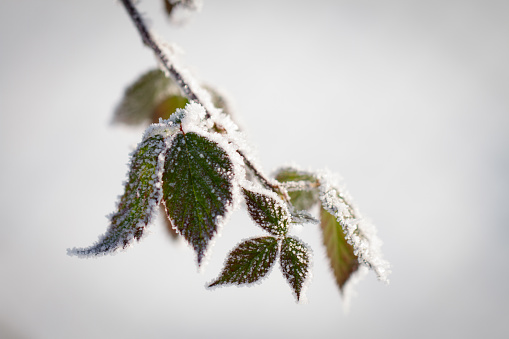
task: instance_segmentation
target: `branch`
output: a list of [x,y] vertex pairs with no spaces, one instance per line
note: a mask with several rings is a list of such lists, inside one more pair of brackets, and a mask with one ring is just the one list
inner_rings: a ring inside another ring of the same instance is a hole
[[[212,104],[200,97],[199,92],[203,91],[199,86],[183,76],[182,71],[178,70],[175,66],[169,59],[168,55],[166,54],[158,41],[148,29],[140,14],[131,0],[121,0],[121,1],[139,32],[143,42],[147,47],[151,48],[162,66],[174,80],[178,85],[185,96],[191,101],[193,101],[203,106],[205,110],[207,119],[211,118],[210,108]],[[283,196],[283,199],[290,201],[285,189],[272,180],[268,179],[247,157],[241,150],[237,148],[237,152],[243,159],[246,165],[260,181],[265,187]]]
[[141,36],[143,42],[147,47],[151,48],[159,61],[178,85],[184,94],[190,101],[194,101],[205,107],[207,116],[208,119],[211,114],[195,92],[184,79],[182,75],[169,60],[168,56],[163,51],[161,47],[154,37],[149,31],[139,12],[137,10],[131,0],[121,0],[129,15],[133,21]]

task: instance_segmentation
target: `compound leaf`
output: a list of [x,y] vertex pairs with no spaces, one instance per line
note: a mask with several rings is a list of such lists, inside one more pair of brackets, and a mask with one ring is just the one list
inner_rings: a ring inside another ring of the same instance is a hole
[[354,253],[353,247],[347,241],[342,227],[335,217],[323,208],[321,208],[320,216],[321,218],[321,225],[323,240],[334,276],[341,291],[348,278],[359,268],[359,262],[357,257]]
[[134,239],[139,240],[141,237],[145,228],[152,218],[156,207],[160,202],[162,196],[161,183],[161,175],[163,163],[162,154],[165,148],[165,142],[163,136],[157,135],[143,140],[134,153],[132,157],[128,179],[125,185],[125,190],[118,205],[118,211],[110,216],[111,222],[106,234],[101,237],[97,243],[90,247],[82,249],[77,249],[69,250],[69,254],[86,256],[103,254],[113,252],[118,249],[127,247]]
[[291,237],[287,237],[282,242],[280,258],[281,267],[283,274],[292,288],[298,301],[300,299],[300,295],[306,279],[309,273],[310,258],[309,257],[309,251],[306,245],[296,238]]
[[247,240],[241,243],[233,250],[229,254],[224,268],[220,276],[208,286],[210,287],[218,285],[231,284],[235,284],[239,285],[252,283],[257,281],[268,273],[277,258],[278,250],[278,243],[276,238],[268,236],[257,238]]
[[243,191],[250,216],[258,225],[268,232],[274,235],[279,236],[285,235],[288,231],[288,227],[291,220],[291,215],[286,206],[280,201],[269,195],[249,190],[244,188]]
[[217,231],[218,226],[222,221],[232,205],[233,195],[233,184],[234,172],[232,162],[224,149],[216,143],[203,136],[197,134],[193,132],[176,134],[166,154],[163,178],[163,201],[166,208],[166,212],[174,227],[193,247],[197,254],[198,264],[200,264],[205,253],[209,242]]

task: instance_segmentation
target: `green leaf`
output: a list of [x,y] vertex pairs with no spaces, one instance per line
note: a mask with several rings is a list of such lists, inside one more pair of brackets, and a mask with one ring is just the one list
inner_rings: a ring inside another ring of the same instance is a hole
[[180,95],[170,95],[158,104],[153,111],[152,116],[152,122],[155,123],[159,122],[159,119],[168,119],[178,108],[183,109],[189,103],[188,99]]
[[277,181],[288,184],[287,188],[289,196],[290,196],[292,205],[298,210],[310,210],[318,201],[319,192],[318,187],[318,179],[312,173],[295,169],[290,167],[285,167],[278,170],[275,175]]
[[264,194],[248,190],[244,188],[243,191],[250,216],[258,225],[268,232],[276,236],[284,236],[288,231],[288,227],[291,220],[291,216],[286,206],[279,200],[274,197]]
[[[376,229],[370,223],[366,222],[352,203],[347,191],[337,189],[325,180],[322,180],[320,188],[320,194],[319,198],[323,209],[333,216],[338,225],[333,226],[333,221],[331,220],[326,223],[333,232],[324,233],[324,239],[326,246],[331,246],[331,264],[335,270],[334,266],[338,256],[334,248],[340,246],[342,237],[353,249],[353,253],[356,257],[359,263],[373,270],[381,281],[388,282],[388,276],[391,272],[390,265],[382,256],[380,249],[381,242],[376,235]],[[346,278],[341,278],[342,274],[336,273],[340,289],[346,279],[352,274],[347,271],[352,270],[353,273],[357,268],[347,266]],[[348,254],[344,260],[349,260],[352,254]],[[331,245],[326,244],[332,241]],[[327,216],[327,221],[331,218]]]
[[287,237],[282,242],[280,258],[281,267],[283,274],[292,288],[299,301],[301,292],[309,272],[310,259],[309,256],[309,250],[306,245],[296,238],[291,237]]
[[245,241],[238,245],[235,249],[230,252],[225,265],[221,274],[216,280],[209,285],[209,287],[227,284],[235,284],[239,285],[252,283],[257,281],[268,273],[277,258],[278,250],[278,246],[277,239],[269,236],[251,239]]
[[164,166],[163,183],[163,201],[166,208],[166,212],[174,227],[193,247],[197,254],[198,264],[200,264],[209,243],[217,231],[217,227],[222,221],[232,205],[233,179],[234,175],[232,162],[224,149],[214,142],[203,136],[191,132],[186,134],[180,133],[175,136],[167,152]]
[[[153,116],[158,106],[162,104],[164,100],[171,96],[182,98],[179,87],[160,70],[156,69],[145,73],[126,89],[123,99],[116,108],[113,121],[130,125],[139,125],[149,123],[154,120]],[[173,113],[176,109],[172,107],[167,110],[171,110],[168,114]]]
[[348,278],[359,268],[359,261],[357,257],[354,253],[354,249],[347,241],[342,227],[335,217],[323,208],[321,208],[321,226],[324,244],[326,248],[330,263],[332,269],[337,283],[341,291]]
[[156,207],[160,202],[162,196],[161,187],[161,175],[163,162],[160,156],[165,150],[165,142],[163,136],[157,135],[143,140],[133,155],[130,166],[130,170],[124,193],[121,197],[118,206],[118,211],[110,217],[111,223],[106,233],[97,243],[90,247],[82,249],[74,249],[69,251],[69,254],[88,256],[89,255],[97,255],[112,252],[120,248],[124,248],[131,243],[133,239],[139,240],[141,237],[145,228],[152,218]]

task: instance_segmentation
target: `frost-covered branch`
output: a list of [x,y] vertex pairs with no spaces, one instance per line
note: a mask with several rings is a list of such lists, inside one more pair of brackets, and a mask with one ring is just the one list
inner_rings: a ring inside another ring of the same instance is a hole
[[[267,235],[245,240],[230,252],[220,275],[210,283],[209,288],[224,285],[248,285],[261,282],[278,262],[282,273],[291,287],[298,302],[306,287],[311,273],[312,250],[306,243],[291,234],[293,224],[319,224],[332,271],[341,292],[368,268],[372,269],[380,280],[388,282],[390,266],[381,256],[379,239],[373,226],[366,222],[344,188],[326,171],[302,170],[296,167],[282,167],[271,177],[265,176],[249,155],[249,149],[239,128],[233,121],[227,101],[212,88],[197,81],[185,69],[181,68],[168,45],[149,31],[132,0],[121,0],[138,30],[145,45],[152,49],[159,63],[160,69],[152,70],[142,76],[126,90],[124,98],[115,113],[115,120],[135,125],[151,121],[131,159],[127,180],[115,212],[110,215],[110,223],[105,234],[92,246],[67,250],[69,254],[84,257],[98,256],[127,248],[136,240],[140,240],[153,219],[157,208],[162,209],[176,236],[182,236],[196,252],[198,266],[203,262],[212,241],[234,210],[244,203],[251,218]],[[197,0],[169,0],[165,3],[170,6],[195,6]]]
[[[206,107],[203,102],[198,96],[193,88],[185,81],[183,76],[170,61],[167,54],[164,52],[164,48],[159,44],[154,36],[148,29],[143,19],[131,0],[121,0],[129,15],[133,21],[145,45],[152,49],[156,57],[168,73],[175,81],[189,100],[194,101]],[[210,114],[206,109],[208,117],[210,117]]]
[[[121,0],[133,22],[138,30],[144,44],[148,47],[152,49],[161,66],[180,88],[183,93],[190,101],[194,101],[205,108],[205,118],[210,119],[213,115],[214,106],[200,85],[196,82],[182,70],[179,69],[166,53],[162,43],[150,32],[141,15],[131,0]],[[269,179],[262,172],[247,156],[245,152],[237,147],[237,152],[243,159],[246,165],[259,180],[262,185],[271,190],[281,195],[285,200],[289,200],[284,188],[278,186],[277,182]],[[218,125],[218,129],[224,129],[214,120],[214,124]]]

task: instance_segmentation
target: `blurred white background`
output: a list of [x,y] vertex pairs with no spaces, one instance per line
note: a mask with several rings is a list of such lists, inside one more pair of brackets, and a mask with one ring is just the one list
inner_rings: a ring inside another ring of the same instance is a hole
[[297,235],[314,249],[313,279],[307,291],[308,304],[297,305],[278,268],[259,286],[248,288],[227,287],[208,292],[204,286],[219,273],[227,252],[243,238],[263,234],[241,209],[234,214],[213,247],[210,260],[203,273],[197,273],[193,251],[185,245],[173,242],[159,219],[150,229],[153,233],[124,253],[86,260],[66,256],[66,248],[91,245],[107,228],[106,215],[113,211],[127,168],[128,154],[141,137],[141,131],[110,125],[112,113],[127,84],[156,64],[151,52],[143,46],[123,7],[115,1],[2,0],[0,6],[0,338],[270,338],[505,338],[509,337],[508,203],[509,174],[509,2],[484,0],[368,1],[232,1],[204,0],[204,7],[185,28],[172,27],[163,15],[161,0],[144,0],[139,6],[162,37],[181,46],[185,53],[181,58],[199,78],[227,90],[235,101],[238,114],[264,168],[269,171],[289,161],[311,169],[327,168],[340,173],[363,213],[377,226],[385,257],[394,265],[390,286],[382,285],[371,272],[358,286],[348,315],[343,312],[343,301],[329,270],[317,225],[308,225]]

